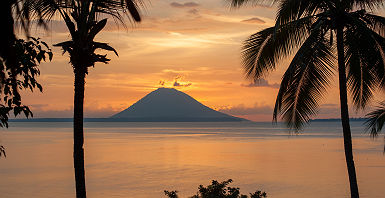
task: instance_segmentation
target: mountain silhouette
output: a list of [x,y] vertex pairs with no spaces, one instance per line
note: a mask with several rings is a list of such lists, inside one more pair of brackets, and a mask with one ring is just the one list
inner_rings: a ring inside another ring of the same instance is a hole
[[212,122],[217,121],[245,121],[245,119],[232,116],[216,111],[202,104],[190,96],[173,88],[158,88],[157,90],[153,91],[128,108],[110,117],[110,119],[116,119],[130,121],[144,121],[167,122],[176,122],[180,121],[185,122],[192,122],[196,121],[201,122],[208,121]]

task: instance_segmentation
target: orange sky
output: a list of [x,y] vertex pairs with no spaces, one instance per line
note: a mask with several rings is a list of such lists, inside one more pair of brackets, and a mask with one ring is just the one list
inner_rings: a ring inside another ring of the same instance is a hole
[[[262,83],[256,85],[244,79],[240,60],[241,42],[251,34],[274,24],[275,8],[267,7],[251,7],[231,10],[225,0],[196,0],[192,1],[162,0],[153,0],[146,3],[142,23],[129,26],[126,30],[123,26],[117,27],[111,19],[107,28],[98,36],[96,40],[109,43],[119,52],[119,58],[109,52],[110,64],[96,64],[95,68],[91,68],[86,80],[86,92],[85,113],[86,117],[105,117],[110,116],[126,108],[150,92],[161,86],[159,82],[164,82],[164,86],[172,87],[185,92],[209,107],[234,115],[243,117],[258,121],[270,121],[272,117],[272,110],[282,73],[287,66],[288,61],[282,61],[277,71],[268,75]],[[60,48],[53,47],[54,57],[52,63],[44,63],[40,66],[41,72],[39,79],[43,86],[44,92],[24,93],[24,104],[30,105],[36,117],[72,117],[73,89],[73,75],[67,54],[62,56]],[[68,33],[61,22],[53,21],[48,32],[34,29],[31,34],[36,37],[41,37],[51,45],[69,39]],[[338,93],[336,88],[333,84],[322,102],[322,107],[318,118],[339,117]],[[352,116],[359,116],[363,113],[356,114],[352,111]],[[175,81],[179,82],[179,86],[173,86]]]

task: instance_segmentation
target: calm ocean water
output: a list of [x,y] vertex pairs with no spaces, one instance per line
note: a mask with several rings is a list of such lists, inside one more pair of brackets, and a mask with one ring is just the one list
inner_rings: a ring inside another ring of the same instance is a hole
[[[282,125],[273,125],[269,123],[85,123],[85,152],[87,193],[91,198],[108,197],[165,197],[162,190],[178,190],[183,198],[196,193],[199,184],[208,185],[213,179],[222,181],[230,178],[234,180],[231,186],[240,187],[243,195],[258,189],[268,192],[268,197],[277,198],[298,198],[349,197],[349,187],[343,149],[342,130],[339,122],[314,122],[308,126],[299,134],[293,135]],[[0,158],[0,197],[8,198],[33,197],[74,197],[74,180],[72,164],[72,123],[59,122],[41,123],[21,123],[11,123],[9,130],[0,130],[0,143],[6,147],[7,158]],[[385,156],[383,152],[384,140],[382,136],[374,140],[365,132],[361,122],[352,122],[354,152],[360,191],[363,198],[385,198]]]

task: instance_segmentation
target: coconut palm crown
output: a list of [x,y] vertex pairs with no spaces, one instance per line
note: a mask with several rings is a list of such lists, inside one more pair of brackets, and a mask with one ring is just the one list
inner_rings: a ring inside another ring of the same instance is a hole
[[98,62],[107,63],[111,60],[104,55],[97,54],[94,52],[98,49],[112,51],[117,55],[117,51],[106,43],[103,43],[94,41],[96,35],[107,25],[107,18],[99,19],[102,17],[107,17],[109,16],[124,25],[124,17],[121,13],[127,15],[130,20],[139,21],[141,20],[138,10],[138,4],[131,0],[39,0],[35,2],[28,1],[23,12],[31,13],[30,16],[37,18],[42,21],[50,20],[58,13],[64,21],[67,27],[71,37],[71,40],[56,44],[55,46],[62,47],[64,53],[68,52],[70,56],[70,60],[75,72],[87,72],[89,67],[93,66]]
[[[278,6],[275,26],[267,28],[252,35],[244,41],[242,53],[242,61],[247,78],[257,80],[276,68],[279,61],[294,54],[292,60],[282,78],[281,85],[276,100],[273,117],[276,122],[280,115],[289,127],[297,130],[303,127],[318,110],[320,100],[328,87],[334,74],[338,73],[340,94],[341,116],[344,138],[345,154],[348,170],[352,197],[359,197],[353,158],[348,108],[347,89],[350,92],[353,104],[357,110],[365,108],[372,98],[374,93],[378,89],[385,90],[385,80],[384,56],[385,48],[385,18],[371,13],[383,5],[382,0],[273,0]],[[231,6],[238,7],[247,3],[256,4],[263,2],[262,0],[231,0]]]
[[[279,6],[275,26],[261,31],[252,35],[244,42],[242,54],[244,68],[247,78],[258,79],[275,69],[278,61],[296,52],[283,78],[277,98],[274,113],[274,120],[281,114],[284,120],[293,128],[301,128],[317,110],[320,99],[330,82],[332,76],[338,69],[337,64],[337,41],[336,36],[338,27],[343,31],[343,62],[346,67],[347,77],[347,84],[353,99],[354,106],[358,109],[365,108],[377,87],[385,87],[384,68],[384,59],[383,55],[385,48],[385,18],[368,12],[364,9],[372,10],[376,7],[382,5],[382,1],[368,0],[357,1],[347,0],[282,0],[277,2]],[[233,0],[231,5],[238,6],[251,2],[259,2],[261,1]]]

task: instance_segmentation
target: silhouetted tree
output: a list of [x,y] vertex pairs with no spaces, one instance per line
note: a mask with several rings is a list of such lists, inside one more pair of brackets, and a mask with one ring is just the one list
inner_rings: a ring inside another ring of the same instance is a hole
[[[299,129],[316,113],[323,94],[330,83],[330,79],[333,75],[334,71],[338,71],[341,112],[345,154],[350,184],[351,197],[357,198],[359,195],[352,149],[351,133],[349,121],[347,87],[349,88],[354,106],[358,109],[364,109],[372,97],[377,87],[385,88],[384,68],[385,34],[385,18],[368,12],[382,5],[382,0],[276,0],[272,3],[278,3],[278,9],[275,26],[263,30],[250,36],[244,43],[242,53],[244,70],[248,78],[257,80],[269,72],[275,69],[278,61],[290,55],[293,51],[297,51],[283,77],[276,101],[273,118],[276,122],[279,113],[287,123],[290,128]],[[259,3],[263,0],[231,0],[232,6],[237,7],[247,3]]]
[[[2,25],[2,35],[0,39],[0,92],[2,96],[0,99],[0,127],[8,127],[8,117],[10,112],[13,111],[15,116],[23,112],[26,117],[32,116],[32,113],[28,107],[23,105],[21,101],[20,90],[23,89],[28,89],[32,90],[37,87],[41,92],[42,88],[35,78],[41,73],[37,67],[43,59],[45,61],[47,56],[52,60],[52,53],[47,44],[37,39],[30,37],[32,39],[28,41],[21,39],[17,39],[15,32],[15,17],[24,19],[20,13],[21,9],[19,5],[20,0],[9,0],[0,2],[0,21]],[[21,20],[25,31],[28,32],[28,28],[23,22],[26,20]]]
[[[228,186],[232,181],[230,178],[229,180],[221,182],[219,182],[215,180],[212,181],[212,184],[205,187],[203,185],[199,185],[197,194],[190,197],[191,198],[249,198],[247,197],[249,196],[240,194],[239,188],[229,187]],[[266,192],[257,191],[254,193],[250,193],[250,198],[266,198],[267,196]],[[169,197],[170,198],[178,198],[177,191],[166,191],[165,189],[165,195]]]
[[103,30],[107,23],[107,15],[124,24],[124,15],[127,15],[131,21],[131,18],[138,23],[141,19],[138,10],[139,0],[47,0],[36,0],[35,2],[27,4],[25,7],[32,17],[45,20],[49,20],[57,13],[64,21],[70,34],[70,40],[54,45],[62,48],[64,53],[68,53],[75,77],[74,88],[74,144],[74,163],[76,187],[76,193],[77,197],[86,197],[84,162],[84,151],[83,147],[84,143],[83,126],[83,112],[84,96],[85,78],[88,73],[88,67],[94,67],[96,62],[107,63],[111,60],[104,55],[98,54],[95,51],[99,49],[111,51],[118,55],[115,49],[108,45],[109,44],[94,41],[97,34]]
[[10,50],[15,58],[12,60],[12,64],[8,62],[9,59],[4,58],[0,60],[0,74],[1,86],[0,91],[2,95],[0,99],[0,127],[8,127],[8,120],[9,114],[12,110],[15,117],[21,113],[23,113],[27,118],[33,115],[29,107],[22,104],[21,99],[20,90],[24,89],[28,89],[32,91],[36,88],[40,91],[42,91],[42,86],[36,81],[36,77],[41,74],[37,66],[42,61],[47,59],[52,60],[52,53],[47,44],[39,39],[30,37],[31,40],[27,41],[20,39],[15,40]]
[[[32,92],[35,87],[42,91],[42,86],[36,81],[36,77],[41,74],[37,66],[38,66],[43,59],[45,62],[47,55],[50,61],[52,58],[52,53],[47,44],[37,39],[27,36],[30,39],[27,41],[17,38],[15,34],[15,17],[19,18],[27,34],[28,28],[24,22],[29,20],[23,18],[21,15],[20,0],[8,0],[4,1],[0,1],[0,23],[2,27],[2,33],[0,39],[0,95],[0,127],[8,127],[8,119],[11,111],[16,116],[22,113],[27,117],[34,116],[28,106],[23,105],[21,99],[20,90],[25,89],[30,89]],[[0,151],[5,157],[5,151],[3,146],[2,145]]]

